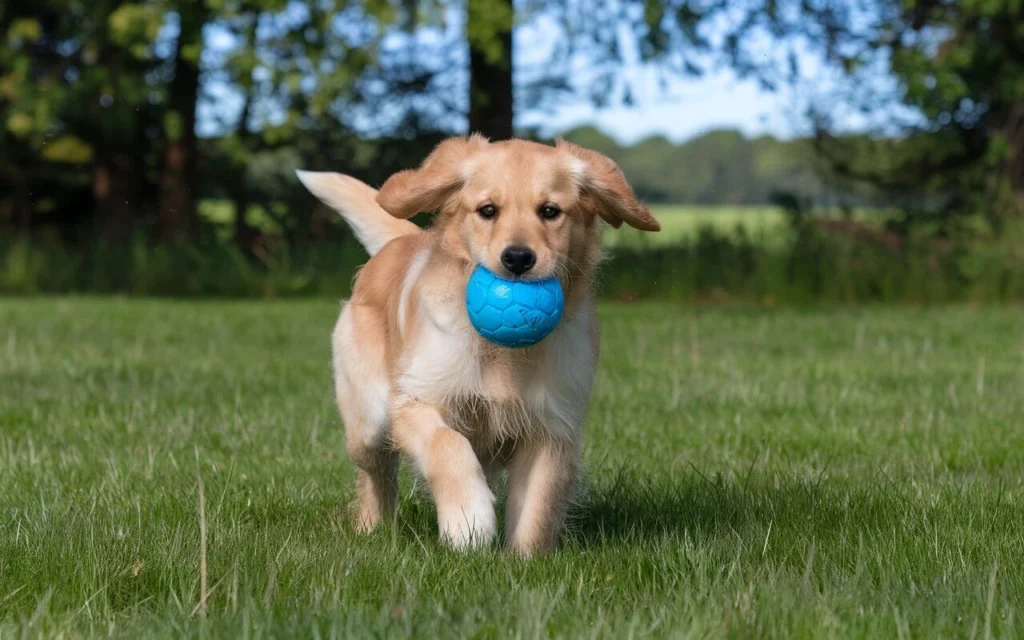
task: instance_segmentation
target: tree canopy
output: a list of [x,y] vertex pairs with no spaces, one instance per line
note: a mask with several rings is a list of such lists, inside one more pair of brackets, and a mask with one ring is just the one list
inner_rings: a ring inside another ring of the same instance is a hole
[[[141,231],[161,242],[193,241],[204,233],[196,205],[201,194],[227,197],[243,215],[235,216],[234,235],[240,247],[246,247],[255,233],[245,214],[251,203],[281,196],[283,177],[300,163],[317,165],[342,158],[341,168],[379,166],[378,172],[414,162],[437,136],[465,131],[464,121],[496,138],[512,136],[515,110],[571,94],[600,102],[628,99],[628,90],[614,81],[621,64],[655,62],[675,71],[694,72],[687,52],[702,46],[694,26],[703,16],[688,3],[644,3],[633,0],[558,3],[534,1],[513,7],[511,0],[468,0],[466,4],[421,1],[348,3],[337,0],[39,0],[13,0],[0,9],[0,177],[0,224],[23,229],[54,223],[67,236],[98,233],[116,239]],[[550,43],[540,60],[527,56],[513,74],[513,25]],[[311,223],[301,216],[283,215],[276,222],[296,229]],[[416,140],[401,151],[387,140]]]
[[[810,83],[819,88],[808,104],[817,131],[813,142],[780,143],[718,131],[681,147],[656,138],[626,149],[588,131],[576,134],[613,151],[649,198],[706,202],[761,202],[782,185],[814,200],[827,200],[841,187],[860,199],[868,193],[912,194],[924,214],[982,212],[995,224],[1024,203],[1024,86],[1022,4],[1014,0],[970,0],[963,2],[872,0],[766,0],[740,5],[713,0],[510,1],[375,0],[358,4],[332,0],[10,0],[0,8],[0,226],[16,229],[57,228],[66,238],[104,236],[116,240],[140,233],[157,242],[195,241],[213,232],[198,210],[201,197],[230,201],[235,212],[232,237],[247,252],[258,236],[253,204],[292,240],[323,227],[315,213],[289,203],[298,191],[290,172],[300,166],[342,169],[379,183],[390,171],[415,163],[439,137],[478,128],[495,138],[512,136],[516,115],[557,105],[566,99],[629,104],[636,95],[626,70],[644,69],[664,84],[721,62],[772,87]],[[833,181],[835,172],[872,185],[864,191]],[[843,129],[850,113],[860,114],[860,135]],[[817,69],[808,75],[805,60],[816,60]]]
[[[937,0],[854,0],[843,3],[813,0],[765,4],[764,10],[751,13],[752,21],[738,28],[739,33],[757,32],[787,44],[788,57],[757,60],[755,38],[732,39],[730,52],[739,67],[771,82],[801,82],[800,52],[812,52],[820,67],[802,80],[820,86],[810,102],[808,111],[817,131],[817,150],[840,172],[895,194],[928,192],[928,206],[917,212],[923,218],[980,214],[998,228],[1001,222],[1024,211],[1024,4],[1016,0],[968,0],[952,2]],[[860,136],[840,136],[849,120],[859,121]]]

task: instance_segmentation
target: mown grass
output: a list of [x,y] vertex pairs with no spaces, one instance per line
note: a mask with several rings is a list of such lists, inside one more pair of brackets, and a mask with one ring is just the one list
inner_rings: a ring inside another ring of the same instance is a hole
[[607,229],[602,240],[610,247],[664,247],[695,240],[702,230],[710,230],[727,237],[736,238],[742,234],[760,246],[779,246],[791,235],[785,212],[781,208],[768,206],[712,206],[657,204],[650,207],[652,212],[662,224],[662,231],[656,234],[645,233],[625,227],[617,230]]
[[[0,636],[417,637],[1009,637],[1021,635],[1024,577],[1024,318],[1018,309],[771,311],[695,310],[666,305],[605,306],[602,362],[587,434],[587,468],[564,547],[547,557],[522,562],[494,549],[462,556],[439,546],[430,502],[413,478],[405,476],[398,523],[368,537],[356,537],[344,515],[353,484],[330,391],[328,336],[337,308],[332,302],[186,302],[103,299],[0,299]],[[204,487],[209,573],[209,607],[200,613],[198,480]]]
[[[617,230],[608,229],[604,235],[604,241],[611,246],[664,246],[694,239],[702,228],[708,228],[723,234],[734,235],[742,227],[743,231],[763,244],[777,244],[787,237],[787,220],[784,211],[780,207],[766,206],[726,205],[656,204],[649,207],[662,224],[662,233],[648,234],[629,229]],[[204,220],[221,226],[228,233],[235,216],[234,207],[229,200],[207,199],[200,203],[200,213]],[[262,207],[255,205],[249,209],[248,216],[250,223],[268,230],[275,230],[274,217],[269,215]]]
[[[598,277],[600,295],[607,300],[656,300],[677,302],[754,305],[812,305],[880,303],[923,304],[973,303],[987,305],[1024,302],[1024,254],[1011,237],[996,244],[934,246],[926,242],[912,242],[901,248],[830,235],[807,229],[778,236],[776,245],[765,244],[747,234],[703,229],[694,237],[666,245],[621,243],[608,249]],[[347,295],[355,271],[366,259],[365,251],[348,237],[293,247],[279,243],[249,260],[230,245],[219,243],[154,247],[139,237],[128,247],[101,243],[79,247],[19,240],[7,245],[0,240],[0,295],[95,294],[205,298],[265,298],[332,297]]]
[[[773,208],[664,206],[654,207],[665,229],[656,235],[629,228],[605,229],[606,258],[599,275],[599,294],[606,300],[654,300],[696,303],[737,303],[746,305],[899,303],[904,304],[995,304],[1024,302],[1024,229],[1010,224],[997,236],[980,230],[941,240],[924,233],[901,236],[880,231],[888,212],[864,210],[853,212],[861,227],[827,228],[814,222],[838,212],[818,211],[802,223]],[[230,225],[224,225],[192,244],[154,245],[142,234],[120,244],[99,239],[68,244],[47,233],[0,240],[0,295],[79,294],[211,298],[284,298],[347,295],[355,272],[367,257],[364,249],[339,226],[314,239],[268,235],[255,244],[252,254],[239,251],[230,240]],[[229,202],[206,201],[223,209]]]

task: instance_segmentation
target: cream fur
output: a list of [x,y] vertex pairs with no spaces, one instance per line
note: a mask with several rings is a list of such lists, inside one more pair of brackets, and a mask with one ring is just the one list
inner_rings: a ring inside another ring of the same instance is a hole
[[[598,352],[598,323],[591,285],[600,250],[599,217],[653,229],[658,225],[632,194],[611,161],[565,144],[555,148],[519,141],[490,144],[476,137],[445,141],[419,170],[399,173],[377,193],[354,178],[332,174],[299,174],[305,184],[323,201],[341,211],[373,256],[356,281],[352,298],[343,307],[333,335],[333,363],[338,404],[346,429],[347,450],[359,468],[355,514],[357,527],[367,531],[394,515],[397,498],[397,456],[404,453],[427,482],[436,503],[440,537],[455,548],[489,544],[497,533],[493,494],[487,480],[503,468],[510,472],[505,541],[515,552],[528,555],[554,546],[571,497]],[[537,277],[553,274],[561,278],[567,299],[563,322],[549,338],[526,350],[509,350],[487,343],[471,327],[465,308],[465,286],[472,269],[481,261],[494,271],[502,247],[515,243],[529,246],[538,252]],[[442,209],[436,225],[426,232],[387,214],[403,216],[424,205]],[[485,200],[500,208],[499,220],[482,220],[474,211]],[[554,203],[564,212],[557,220],[541,219],[536,213],[539,204]]]

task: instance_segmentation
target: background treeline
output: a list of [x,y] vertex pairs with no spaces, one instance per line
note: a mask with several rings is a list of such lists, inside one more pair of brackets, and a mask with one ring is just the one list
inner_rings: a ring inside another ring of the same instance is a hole
[[585,127],[566,132],[564,137],[584,146],[598,150],[615,159],[629,178],[636,192],[648,202],[712,205],[776,205],[783,194],[806,204],[826,208],[832,207],[879,206],[887,201],[886,196],[868,185],[838,176],[815,152],[813,139],[780,140],[768,135],[751,139],[734,130],[711,131],[681,143],[675,143],[663,137],[651,137],[630,145],[618,145],[611,137],[592,127]]
[[[780,140],[766,136],[751,139],[734,130],[712,131],[679,144],[657,136],[629,145],[619,144],[597,128],[583,127],[562,133],[562,137],[604,153],[617,161],[638,193],[648,203],[715,205],[776,205],[784,195],[807,205],[825,208],[884,206],[888,201],[883,193],[830,172],[808,139]],[[250,243],[257,234],[290,234],[310,225],[315,203],[296,182],[294,170],[310,168],[345,171],[376,185],[424,155],[444,135],[440,132],[409,139],[371,139],[327,134],[323,140],[307,134],[282,147],[270,146],[251,150],[241,159],[233,149],[239,142],[232,138],[200,138],[195,146],[201,173],[196,182],[197,223],[221,234],[240,234]],[[58,232],[69,241],[96,233],[115,239],[128,237],[135,226],[143,228],[160,225],[160,217],[141,212],[159,210],[160,190],[158,163],[141,156],[116,185],[107,164],[93,156],[91,149],[71,136],[59,136],[45,142],[32,170],[39,176],[30,193],[6,192],[0,220],[12,234],[31,231],[45,235]],[[8,174],[28,169],[3,158],[0,165]],[[247,217],[235,224],[237,210],[247,211]],[[108,204],[122,215],[106,212]],[[313,226],[335,221],[331,216]]]
[[[657,137],[625,146],[589,127],[565,135],[614,157],[648,202],[740,206],[774,203],[788,211],[790,225],[770,240],[712,228],[669,247],[641,251],[609,268],[607,295],[735,296],[756,299],[1018,299],[1024,198],[1024,5],[1014,0],[963,2],[871,0],[856,3],[774,0],[750,3],[617,0],[605,2],[374,0],[9,0],[0,6],[0,292],[115,292],[158,295],[278,295],[341,292],[361,254],[351,249],[347,230],[298,186],[295,168],[341,170],[378,185],[393,171],[416,164],[440,138],[474,129],[496,139],[510,137],[524,114],[545,112],[566,100],[620,105],[635,100],[629,71],[639,65],[666,84],[724,65],[770,89],[789,86],[805,97],[800,118],[810,136],[789,142],[719,130],[678,145]],[[851,113],[857,114],[858,134],[843,129]]]

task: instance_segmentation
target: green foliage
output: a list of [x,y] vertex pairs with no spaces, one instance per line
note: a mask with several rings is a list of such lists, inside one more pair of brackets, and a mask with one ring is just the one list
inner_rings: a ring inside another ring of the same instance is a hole
[[[821,128],[818,147],[842,173],[867,181],[892,194],[928,193],[930,202],[909,212],[927,224],[933,216],[971,216],[983,211],[993,228],[1024,212],[1024,54],[1021,50],[1024,4],[1017,0],[980,0],[964,2],[872,0],[857,8],[838,8],[829,3],[789,2],[787,13],[801,17],[773,19],[774,34],[783,38],[799,37],[842,73],[844,79],[815,105],[815,117]],[[868,122],[881,120],[866,140],[833,137],[833,115],[854,110],[867,115]],[[895,80],[895,89],[884,89],[886,76]]]
[[[329,111],[348,94],[371,56],[375,16],[360,14],[361,33],[352,37],[338,27],[337,16],[355,17],[356,10],[341,0],[311,3],[305,12],[286,0],[227,0],[203,4],[187,0],[128,1],[45,0],[9,4],[0,15],[0,230],[22,232],[41,226],[59,226],[61,233],[92,241],[98,234],[115,241],[153,229],[159,199],[166,191],[195,198],[204,190],[237,192],[233,185],[255,165],[324,126],[344,130]],[[176,84],[174,79],[196,65],[211,33],[234,36],[234,47],[203,62],[200,89],[212,81],[242,94],[248,104],[240,124],[222,129],[225,150],[231,158],[226,171],[206,171],[220,161],[210,158],[208,145],[198,158],[181,146],[184,164],[171,183],[161,179],[167,166],[166,149],[175,143],[192,144],[187,140],[202,91],[190,91],[188,82]],[[55,192],[58,209],[43,212],[39,206],[42,183],[48,192]],[[266,174],[258,165],[250,172]],[[263,195],[255,188],[250,198]],[[311,113],[324,122],[310,121]]]
[[183,117],[180,113],[173,111],[168,111],[164,114],[163,123],[163,128],[166,138],[170,143],[181,139],[184,133]]
[[41,157],[49,161],[83,165],[91,162],[93,158],[93,150],[88,144],[75,136],[65,135],[53,139],[43,146]]
[[13,49],[18,49],[29,43],[34,43],[39,40],[42,34],[42,29],[39,21],[33,18],[18,18],[10,22],[7,32],[7,45]]
[[677,145],[662,137],[652,137],[624,147],[593,127],[584,127],[563,134],[565,138],[608,155],[619,164],[639,196],[649,202],[731,205],[764,205],[772,203],[777,193],[788,193],[804,202],[819,206],[863,206],[876,202],[876,192],[829,173],[814,151],[812,141],[804,139],[781,141],[771,137],[748,139],[737,131],[727,130],[712,131]]
[[[302,246],[322,224],[290,174],[295,167],[342,170],[379,184],[389,173],[417,162],[464,108],[454,41],[426,51],[417,28],[443,31],[451,6],[444,2],[237,0],[98,0],[21,0],[5,4],[0,17],[0,229],[4,233],[55,233],[86,244],[100,236],[113,243],[140,233],[166,239],[177,235],[152,232],[165,222],[159,200],[176,193],[187,211],[198,198],[224,198],[265,213],[287,246]],[[624,61],[640,62],[662,73],[696,74],[719,45],[728,52],[766,43],[756,33],[767,28],[773,36],[802,34],[852,74],[878,74],[875,55],[889,56],[905,102],[926,116],[928,125],[901,137],[845,136],[783,142],[767,137],[749,140],[734,131],[714,131],[682,145],[655,137],[625,148],[593,129],[570,132],[567,137],[616,158],[646,201],[745,205],[770,203],[782,192],[806,204],[831,209],[896,204],[908,212],[901,233],[916,225],[950,237],[965,225],[947,220],[949,211],[984,218],[993,237],[1004,225],[1005,212],[1022,202],[1023,143],[1018,122],[1024,85],[1018,48],[1020,2],[917,3],[871,0],[871,11],[852,12],[816,3],[754,3],[736,11],[736,30],[722,44],[707,41],[708,26],[730,9],[727,4],[628,0],[603,4],[530,1],[513,5],[505,0],[471,2],[465,36],[492,60],[500,51],[498,34],[509,24],[543,26],[557,36],[541,69],[518,69],[517,107],[545,107],[547,98],[566,92],[598,102],[630,99],[631,89],[621,75]],[[202,95],[215,116],[204,123],[216,132],[190,153],[192,117]],[[845,106],[867,107],[878,95],[852,84],[835,96]],[[173,87],[199,61],[203,60],[198,92]],[[213,89],[240,99],[241,113],[225,111]],[[242,253],[251,250],[249,230],[243,223],[233,230]],[[188,156],[187,166],[171,172],[173,150]],[[748,60],[733,59],[740,72],[759,67]],[[225,229],[211,226],[202,235],[221,237]],[[844,178],[868,176],[870,187]],[[587,60],[587,73],[578,73],[579,60]]]
[[[668,299],[691,303],[784,304],[851,304],[881,302],[940,304],[958,302],[993,304],[1024,302],[1024,257],[1020,235],[1004,234],[1000,242],[986,237],[963,243],[936,242],[930,233],[904,240],[880,226],[857,221],[828,225],[809,220],[794,230],[779,225],[779,210],[765,210],[766,222],[757,222],[758,213],[730,216],[724,227],[701,226],[667,220],[666,231],[677,235],[673,241],[645,245],[625,239],[613,246],[599,274],[599,293],[606,299]],[[258,263],[249,260],[228,244],[233,213],[222,206],[204,207],[208,220],[224,225],[225,238],[199,246],[151,247],[140,237],[129,251],[118,245],[98,245],[86,251],[22,240],[0,245],[0,293],[116,293],[165,296],[238,297],[346,296],[357,268],[367,257],[351,237],[337,234],[311,244],[303,230],[278,210],[252,207],[247,213],[250,223],[281,235],[265,239]]]
[[138,4],[127,2],[117,7],[109,16],[107,20],[111,42],[132,52],[136,57],[143,58],[149,55],[149,48],[156,39],[165,18],[164,12],[167,8],[159,3],[148,2]]
[[501,41],[500,34],[508,31],[513,22],[513,5],[505,0],[469,0],[469,18],[467,22],[466,38],[470,46],[482,52],[489,63],[496,65],[509,65],[508,52],[505,51]]
[[[355,535],[347,512],[356,481],[332,394],[329,335],[339,309],[336,300],[253,303],[61,298],[0,300],[0,508],[6,519],[0,530],[0,636],[20,637],[626,638],[1014,638],[1022,634],[1024,520],[1021,346],[1024,336],[1019,309],[689,310],[672,304],[602,305],[602,355],[584,441],[586,465],[563,548],[526,562],[496,549],[459,556],[439,545],[433,505],[412,474],[404,473],[397,523],[369,536]],[[199,613],[199,481],[205,492],[208,610]]]
[[[164,62],[156,55],[157,33],[169,8],[162,2],[138,4],[114,1],[51,0],[9,3],[0,17],[0,33],[7,32],[8,46],[0,46],[0,121],[9,125],[0,135],[0,210],[13,211],[9,220],[0,219],[6,233],[14,221],[23,229],[43,220],[64,225],[66,230],[90,230],[90,218],[98,207],[103,215],[125,214],[120,224],[132,222],[127,213],[140,218],[137,196],[146,191],[146,179],[159,158],[150,148],[160,143],[151,136],[151,126],[165,96],[164,87],[153,85],[151,75],[163,72]],[[10,37],[12,33],[24,34],[27,15],[38,21],[39,35],[31,44],[23,37]],[[97,179],[94,190],[87,187],[92,179]]]

